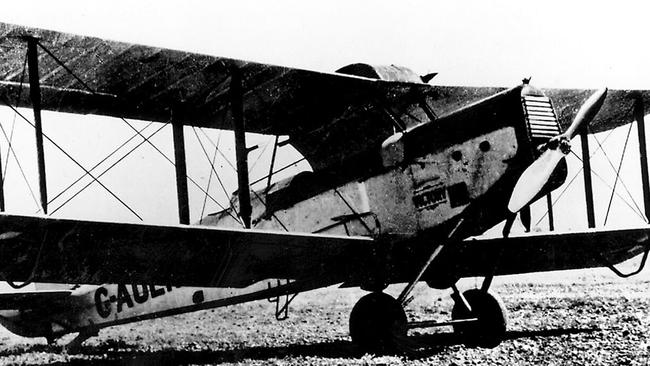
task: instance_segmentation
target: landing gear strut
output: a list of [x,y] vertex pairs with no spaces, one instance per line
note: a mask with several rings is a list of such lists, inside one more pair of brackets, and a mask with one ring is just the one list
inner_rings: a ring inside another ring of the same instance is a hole
[[407,319],[404,310],[398,301],[391,296],[381,292],[373,292],[361,298],[354,307],[350,315],[349,328],[352,341],[363,350],[381,352],[396,350],[401,340],[405,339],[407,334]]
[[467,322],[461,322],[453,325],[455,333],[459,335],[465,344],[470,347],[474,347],[493,348],[499,345],[504,338],[507,325],[507,317],[505,308],[500,298],[486,290],[478,289],[471,289],[466,291],[461,295],[456,289],[454,295],[455,304],[452,311],[452,320],[458,320],[475,318],[475,321]]

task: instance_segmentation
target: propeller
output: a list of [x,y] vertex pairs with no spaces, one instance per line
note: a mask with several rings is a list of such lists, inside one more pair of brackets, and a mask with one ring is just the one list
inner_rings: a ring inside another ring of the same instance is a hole
[[563,133],[553,138],[542,147],[543,152],[522,174],[519,178],[514,188],[508,204],[508,210],[513,213],[520,211],[524,206],[528,205],[533,198],[537,195],[548,181],[551,175],[561,160],[571,151],[570,140],[574,137],[581,126],[590,123],[599,111],[604,101],[607,94],[607,87],[596,92],[582,105],[569,128]]

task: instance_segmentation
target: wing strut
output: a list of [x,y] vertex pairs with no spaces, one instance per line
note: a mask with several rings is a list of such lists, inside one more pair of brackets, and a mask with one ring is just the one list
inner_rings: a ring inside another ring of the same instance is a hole
[[588,228],[595,228],[595,219],[593,195],[593,190],[591,173],[590,156],[588,138],[588,131],[586,125],[580,133],[582,156],[585,193],[585,197],[587,212]]
[[231,79],[230,92],[233,124],[235,140],[235,148],[237,163],[238,185],[239,207],[239,215],[245,227],[250,229],[251,223],[251,215],[252,211],[250,199],[250,194],[247,157],[248,151],[246,146],[245,123],[243,113],[243,93],[241,71],[234,66],[231,70]]
[[554,218],[553,207],[552,194],[550,191],[546,196],[547,202],[548,222],[549,227],[549,231],[554,231]]
[[189,204],[187,178],[185,148],[184,139],[183,124],[178,122],[174,121],[172,117],[173,141],[174,145],[175,165],[177,188],[179,220],[180,224],[189,224],[190,219],[189,212]]
[[650,182],[648,170],[648,164],[645,133],[644,112],[644,103],[643,98],[638,98],[634,105],[634,116],[637,122],[639,146],[639,150],[641,170],[642,186],[643,189],[644,205],[646,220],[650,220]]
[[274,166],[276,158],[277,151],[279,139],[279,135],[276,135],[272,154],[269,170],[268,178],[266,187],[264,193],[268,192],[269,188],[270,188],[273,174]]
[[30,94],[34,116],[35,131],[39,181],[40,197],[43,213],[47,215],[47,202],[48,204],[47,194],[46,177],[42,127],[41,114],[41,97],[38,64],[38,50],[37,52],[38,39],[32,36],[24,36],[27,43],[27,54],[29,74]]

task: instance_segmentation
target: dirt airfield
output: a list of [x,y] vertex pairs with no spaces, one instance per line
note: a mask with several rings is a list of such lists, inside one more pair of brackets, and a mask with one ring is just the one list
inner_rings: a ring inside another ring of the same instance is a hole
[[[410,333],[413,349],[410,353],[397,355],[376,355],[362,354],[350,343],[347,325],[349,313],[355,302],[364,292],[360,290],[328,288],[298,295],[291,307],[289,319],[279,322],[273,317],[274,304],[263,301],[108,328],[101,331],[99,336],[86,341],[77,353],[65,353],[62,346],[48,346],[44,339],[29,339],[16,336],[3,329],[0,333],[0,364],[112,364],[157,365],[175,364],[300,365],[308,364],[323,365],[532,365],[650,365],[650,269],[630,279],[620,279],[605,269],[505,277],[496,279],[492,289],[501,295],[509,312],[507,339],[495,349],[474,349],[458,345],[449,327]],[[447,291],[432,290],[421,283],[414,292],[416,299],[406,308],[410,319],[448,319],[452,304]],[[466,279],[461,282],[462,289],[480,286],[478,279]],[[394,294],[401,290],[402,285],[389,287],[388,292]]]

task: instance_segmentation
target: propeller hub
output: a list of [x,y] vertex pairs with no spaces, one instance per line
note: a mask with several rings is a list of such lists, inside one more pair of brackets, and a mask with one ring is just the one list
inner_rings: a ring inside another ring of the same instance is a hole
[[555,150],[559,149],[564,155],[568,155],[571,151],[571,145],[570,141],[568,137],[564,135],[558,135],[549,140],[546,144],[544,144],[540,150],[541,153],[549,149],[551,150]]
[[607,87],[596,92],[590,97],[585,102],[578,111],[572,123],[564,133],[554,137],[541,147],[541,153],[537,159],[522,173],[516,183],[508,203],[508,210],[514,214],[530,203],[541,191],[550,178],[553,172],[563,158],[571,152],[571,147],[570,140],[578,133],[580,126],[585,126],[593,120],[603,104],[607,94]]

